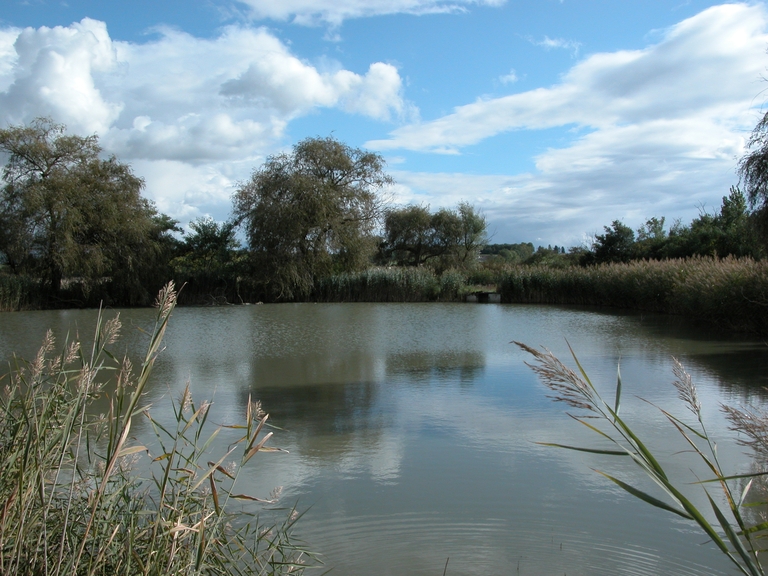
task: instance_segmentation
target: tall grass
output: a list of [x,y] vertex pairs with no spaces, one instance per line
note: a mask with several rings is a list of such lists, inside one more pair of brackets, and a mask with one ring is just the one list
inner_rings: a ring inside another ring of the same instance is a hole
[[768,333],[768,261],[755,261],[749,258],[727,258],[693,257],[695,258],[658,261],[639,261],[623,264],[607,264],[584,268],[576,267],[557,269],[540,266],[517,267],[502,274],[498,283],[503,302],[597,305],[612,306],[683,315],[704,320],[727,329]]
[[40,289],[39,282],[24,276],[20,276],[0,273],[0,312],[15,311],[23,310],[38,305],[40,298]]
[[329,302],[412,302],[437,300],[441,293],[440,277],[428,268],[418,267],[377,267],[358,272],[341,274],[317,280],[313,294],[314,300]]
[[[119,362],[107,351],[120,335],[119,316],[106,321],[99,315],[93,346],[85,351],[77,341],[66,344],[61,354],[53,357],[54,341],[50,331],[34,361],[16,365],[0,398],[0,573],[19,575],[116,575],[269,574],[302,573],[309,555],[289,537],[296,514],[273,526],[261,525],[257,517],[242,510],[245,503],[269,501],[238,493],[235,487],[245,465],[260,451],[273,450],[265,445],[272,433],[264,434],[267,417],[254,402],[248,404],[244,424],[231,426],[241,437],[222,454],[214,454],[212,443],[224,426],[217,426],[209,433],[209,403],[194,404],[187,389],[173,408],[176,422],[170,427],[156,420],[142,399],[177,297],[171,283],[158,296],[156,321],[145,356],[137,372],[126,358]],[[159,450],[148,457],[148,448],[133,441],[131,431],[137,418],[146,418],[157,435]],[[96,414],[94,403],[106,401],[106,414]]]
[[[766,572],[761,555],[768,532],[768,522],[760,520],[755,523],[749,521],[744,508],[758,504],[748,500],[755,479],[764,477],[765,472],[729,476],[721,466],[716,443],[707,431],[697,390],[690,376],[679,362],[674,362],[675,385],[680,399],[693,415],[696,422],[690,424],[663,408],[658,408],[690,447],[690,451],[699,457],[712,476],[708,479],[696,479],[695,485],[704,491],[710,510],[704,510],[694,505],[688,494],[690,488],[671,479],[652,451],[633,430],[626,419],[620,415],[622,382],[619,373],[614,400],[610,403],[603,399],[574,355],[577,371],[571,370],[550,352],[535,349],[516,341],[518,346],[535,357],[536,363],[530,366],[553,393],[553,399],[581,412],[571,417],[613,445],[612,449],[581,447],[559,444],[546,444],[556,447],[633,460],[659,488],[659,497],[641,490],[606,472],[597,472],[640,500],[686,519],[697,525],[717,548],[731,560],[741,573],[750,576],[764,576]],[[768,414],[725,406],[724,410],[734,429],[744,435],[742,443],[751,447],[760,459],[768,453]],[[708,489],[711,484],[718,488],[725,504],[718,504]]]

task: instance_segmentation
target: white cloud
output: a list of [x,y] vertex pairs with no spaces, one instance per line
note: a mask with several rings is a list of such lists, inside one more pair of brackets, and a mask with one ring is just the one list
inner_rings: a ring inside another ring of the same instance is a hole
[[246,178],[252,166],[250,163],[214,163],[192,167],[188,163],[172,160],[149,160],[139,159],[132,162],[133,169],[145,178],[146,184],[144,195],[155,203],[160,212],[171,215],[183,224],[201,216],[209,215],[220,221],[228,219],[231,206],[230,199],[238,181]]
[[595,54],[580,62],[567,73],[560,84],[494,99],[485,99],[455,108],[453,113],[433,121],[405,126],[392,131],[390,139],[371,141],[368,145],[378,149],[443,150],[471,145],[505,131],[524,129],[539,129],[570,125],[601,129],[624,124],[685,117],[728,124],[738,131],[743,130],[744,112],[752,106],[757,83],[765,66],[766,28],[768,17],[763,6],[726,5],[712,8],[672,28],[661,43],[642,50]]
[[13,69],[17,65],[18,59],[14,44],[21,30],[14,28],[0,30],[0,91],[6,91],[14,80]]
[[206,182],[219,184],[231,176],[237,179],[246,178],[251,167],[280,145],[289,122],[324,106],[381,120],[401,117],[410,107],[402,98],[402,81],[395,66],[374,61],[364,73],[357,73],[328,62],[322,70],[296,56],[286,45],[264,28],[229,27],[213,38],[199,38],[173,29],[158,29],[155,37],[141,44],[111,40],[105,24],[88,18],[67,27],[0,30],[0,125],[25,123],[40,115],[50,116],[77,134],[98,133],[104,149],[133,164],[137,172],[146,178],[148,191],[157,198],[162,211],[167,200],[170,215],[184,219],[193,203],[182,197],[210,187]]
[[[83,132],[105,131],[121,112],[121,104],[105,100],[95,80],[97,74],[108,73],[115,68],[117,62],[115,50],[104,23],[87,18],[66,28],[62,27],[16,30],[4,30],[0,39],[0,72],[3,76],[5,88],[0,95],[0,109],[4,120],[19,123],[36,116],[47,115],[66,120],[71,129]],[[15,35],[12,53],[8,48],[8,41]]]
[[14,30],[3,30],[0,36],[0,77],[7,88],[0,93],[0,119],[7,123],[24,123],[39,115],[49,115],[78,132],[98,132],[108,149],[126,158],[145,158],[179,160],[195,163],[264,153],[281,137],[288,122],[319,107],[332,107],[382,120],[400,116],[407,107],[402,97],[402,81],[396,68],[390,64],[374,62],[364,75],[340,68],[325,72],[293,55],[289,48],[265,29],[229,27],[218,38],[202,39],[171,29],[158,29],[159,37],[142,44],[111,41],[104,23],[86,19],[67,27]]
[[765,69],[765,47],[768,43],[768,15],[763,5],[734,4],[714,7],[669,29],[660,42],[645,49],[592,55],[575,65],[557,85],[456,107],[453,113],[430,122],[416,123],[393,130],[389,139],[367,142],[367,146],[381,150],[405,149],[443,153],[459,153],[464,148],[507,131],[575,127],[568,146],[549,149],[535,157],[535,172],[513,176],[478,177],[449,174],[399,174],[399,197],[439,205],[453,205],[459,194],[484,210],[501,237],[521,240],[539,237],[554,244],[577,244],[584,233],[599,232],[615,218],[637,228],[649,216],[681,217],[686,223],[698,214],[699,207],[714,210],[735,180],[736,159],[744,153],[744,140],[758,119],[756,95]]
[[515,70],[511,69],[509,73],[505,75],[500,76],[499,79],[503,84],[514,83],[518,81],[519,79]]
[[464,11],[468,6],[477,5],[500,6],[507,0],[278,0],[238,0],[243,4],[249,6],[255,19],[289,20],[300,25],[316,25],[322,23],[338,26],[346,19],[402,13],[413,14],[422,14]]
[[532,38],[528,38],[529,42],[535,45],[543,47],[548,50],[551,49],[565,49],[572,52],[575,57],[581,48],[581,42],[559,38],[550,38],[546,35],[543,40],[537,41]]

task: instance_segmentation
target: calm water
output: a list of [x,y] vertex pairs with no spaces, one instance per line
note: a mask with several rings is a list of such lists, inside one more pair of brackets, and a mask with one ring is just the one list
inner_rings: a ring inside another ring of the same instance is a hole
[[[536,441],[594,445],[595,438],[565,414],[565,406],[551,402],[511,340],[547,346],[566,361],[568,339],[595,383],[611,398],[619,359],[624,383],[624,413],[679,478],[691,481],[690,462],[680,462],[681,443],[655,408],[635,398],[635,394],[684,416],[672,386],[671,355],[683,361],[699,388],[711,433],[719,438],[720,456],[733,473],[749,471],[751,465],[718,411],[720,402],[765,404],[762,386],[768,385],[768,349],[760,342],[709,333],[675,318],[540,306],[436,304],[301,304],[176,310],[166,337],[167,348],[157,365],[149,398],[159,415],[189,380],[196,400],[214,399],[212,419],[226,424],[242,420],[248,395],[261,399],[273,422],[285,430],[277,431],[272,444],[289,450],[289,454],[261,454],[250,463],[242,490],[260,497],[283,485],[282,504],[308,509],[297,531],[338,575],[441,575],[448,558],[447,574],[608,575],[627,574],[702,575],[736,573],[701,534],[683,520],[633,500],[589,468],[603,468],[653,491],[632,463],[538,446]],[[0,360],[15,352],[31,358],[49,326],[61,338],[67,333],[91,334],[95,317],[93,310],[0,314]],[[141,351],[154,311],[123,310],[124,336],[117,351]],[[690,487],[695,503],[706,506],[699,489]]]

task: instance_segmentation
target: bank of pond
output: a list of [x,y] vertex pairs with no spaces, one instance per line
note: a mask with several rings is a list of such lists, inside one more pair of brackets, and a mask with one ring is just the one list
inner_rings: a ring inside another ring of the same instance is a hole
[[[613,307],[686,316],[726,330],[765,335],[768,331],[768,262],[744,258],[693,257],[687,259],[649,260],[588,266],[508,265],[479,267],[466,271],[451,269],[439,272],[427,267],[379,267],[317,279],[310,294],[290,301],[339,302],[452,302],[472,300],[475,294],[499,294],[492,300],[504,303],[567,304]],[[75,281],[66,282],[61,294],[54,300],[44,293],[39,283],[32,279],[18,276],[0,275],[0,310],[8,311],[47,308],[82,308],[98,306],[102,302],[112,306],[147,304],[151,302],[122,302],[106,278],[101,285],[85,286]],[[190,278],[176,280],[183,287],[178,298],[181,305],[218,305],[256,303],[263,300],[252,279],[244,278],[233,279],[229,282]]]

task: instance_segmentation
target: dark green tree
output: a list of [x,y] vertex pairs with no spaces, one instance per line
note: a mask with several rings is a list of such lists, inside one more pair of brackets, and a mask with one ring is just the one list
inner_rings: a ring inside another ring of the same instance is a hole
[[747,143],[747,152],[740,160],[738,166],[738,173],[740,177],[740,181],[751,207],[755,210],[757,223],[764,240],[768,237],[768,113],[766,113],[754,128]]
[[176,280],[188,284],[185,289],[187,294],[192,293],[193,298],[200,298],[202,294],[218,299],[235,293],[243,258],[240,243],[236,237],[236,226],[232,221],[220,223],[209,217],[204,217],[191,222],[189,226],[192,231],[186,235],[178,250],[179,254],[171,262]]
[[296,145],[291,153],[272,156],[234,193],[234,221],[244,229],[254,275],[263,286],[266,298],[289,299],[309,295],[316,278],[338,272],[358,269],[367,266],[376,246],[374,232],[379,222],[382,204],[381,192],[394,181],[384,171],[384,162],[380,155],[350,147],[330,137],[305,139]]
[[13,272],[40,277],[54,295],[60,291],[64,277],[75,277],[86,284],[120,276],[122,280],[137,283],[147,265],[160,256],[168,231],[175,223],[159,215],[152,204],[141,196],[144,181],[133,174],[129,166],[112,157],[105,159],[98,157],[101,151],[96,135],[84,137],[67,134],[64,126],[43,117],[26,126],[13,126],[0,130],[0,151],[8,156],[3,172],[4,185],[0,195],[0,254]]
[[418,266],[424,263],[430,254],[432,237],[432,218],[427,206],[410,205],[400,208],[392,208],[385,211],[384,222],[385,235],[382,249],[386,254],[385,259],[398,265],[411,266]]
[[481,251],[481,253],[501,257],[504,261],[511,262],[520,262],[526,260],[534,254],[535,250],[533,243],[528,242],[526,243],[504,244],[487,244]]
[[678,222],[670,231],[668,241],[662,252],[667,257],[686,257],[696,255],[702,255],[724,257],[729,255],[761,257],[764,251],[761,244],[755,220],[756,216],[749,211],[747,199],[738,187],[732,187],[728,196],[723,196],[720,210],[713,213],[704,212],[688,226],[683,226]]
[[667,241],[667,233],[665,229],[665,218],[650,217],[638,230],[634,250],[634,257],[641,259],[660,259]]
[[610,227],[604,227],[605,233],[596,235],[593,249],[594,259],[595,263],[614,262],[627,262],[632,259],[634,252],[635,235],[633,230],[616,219]]
[[460,202],[457,209],[461,224],[460,248],[458,254],[459,260],[465,265],[476,262],[481,251],[488,242],[487,229],[487,221],[484,215],[468,202]]
[[384,254],[384,260],[398,265],[411,266],[420,266],[428,263],[439,270],[451,267],[470,267],[476,263],[480,252],[487,242],[485,217],[469,203],[461,202],[454,210],[443,208],[430,215],[429,207],[414,205],[391,209],[386,212],[384,221],[385,229],[384,240],[381,249]]

